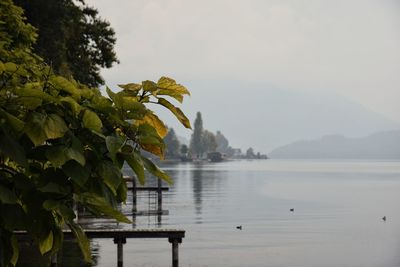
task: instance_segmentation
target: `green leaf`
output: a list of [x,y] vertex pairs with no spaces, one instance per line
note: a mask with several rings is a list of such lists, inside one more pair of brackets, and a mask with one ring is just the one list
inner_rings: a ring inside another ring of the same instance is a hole
[[66,221],[72,220],[76,217],[74,211],[70,208],[60,202],[55,200],[49,199],[50,200],[46,200],[43,204],[43,208],[48,211],[54,211],[61,215]]
[[171,111],[176,117],[186,128],[191,129],[190,121],[189,120],[180,109],[171,104],[170,102],[163,98],[159,98],[158,101],[159,104],[165,107]]
[[64,237],[62,229],[59,227],[56,228],[58,229],[54,229],[53,232],[53,251],[57,251],[58,249],[62,247],[63,243],[63,237]]
[[138,92],[142,89],[142,85],[140,84],[133,83],[130,83],[126,84],[118,84],[119,87],[123,89],[127,90],[131,92],[137,93]]
[[63,137],[64,135],[68,130],[68,128],[63,119],[59,116],[55,114],[51,114],[49,115],[48,115],[43,126],[43,129],[48,139],[53,139]]
[[122,153],[127,154],[132,153],[134,149],[131,145],[124,144],[126,145],[122,146],[121,151]]
[[17,202],[17,198],[14,192],[11,191],[11,190],[4,186],[0,184],[0,199],[1,203],[6,204],[16,204]]
[[71,82],[65,78],[61,76],[53,76],[50,82],[52,83],[54,87],[55,87],[59,90],[66,92],[72,96],[73,98],[77,99],[80,97],[80,93],[77,87]]
[[140,156],[135,153],[131,153],[133,154],[125,154],[124,157],[129,166],[130,166],[135,173],[140,184],[143,185],[144,185],[145,181],[145,175],[143,163],[140,157]]
[[30,110],[34,110],[40,106],[41,106],[43,101],[48,101],[52,102],[57,103],[57,99],[48,94],[44,93],[43,90],[43,83],[41,82],[32,82],[25,84],[24,87],[16,89],[15,93],[18,97],[19,102],[21,103],[24,108],[25,109]]
[[138,112],[144,115],[146,109],[145,105],[138,101],[136,97],[122,96],[117,98],[119,103],[117,106],[118,107],[126,111]]
[[159,136],[155,128],[154,128],[150,125],[146,123],[139,125],[137,135],[138,142],[141,147],[142,148],[147,151],[153,154],[158,156],[162,159],[163,159],[165,146],[163,139]]
[[16,266],[19,256],[19,248],[18,241],[15,235],[12,235],[11,238],[11,243],[12,253],[13,251],[12,257],[10,261],[10,263],[14,266]]
[[114,100],[116,94],[107,86],[106,87],[106,91],[109,97],[113,100]]
[[138,101],[136,97],[126,96],[123,95],[118,93],[114,99],[114,102],[117,108],[125,111],[129,111],[141,113],[142,115],[143,116],[146,110],[146,107],[142,103]]
[[1,108],[0,109],[0,115],[4,117],[6,120],[9,125],[10,123],[10,125],[16,133],[21,133],[24,127],[24,122],[19,119],[13,115],[5,111]]
[[16,71],[17,71],[18,66],[15,63],[11,62],[6,62],[4,65],[5,71],[12,73]]
[[51,231],[44,237],[39,239],[39,249],[42,255],[43,255],[51,250],[53,246],[53,232]]
[[53,139],[63,137],[65,133],[68,129],[63,119],[59,116],[55,114],[50,114],[50,115],[34,112],[33,112],[28,119],[28,121],[25,126],[24,131],[36,146],[44,143],[48,139]]
[[84,166],[86,164],[86,160],[82,152],[73,147],[68,147],[65,152],[67,157],[77,162],[82,166]]
[[2,74],[6,69],[5,68],[5,64],[4,66],[3,62],[0,61],[0,74]]
[[86,109],[84,112],[82,121],[84,127],[99,133],[101,133],[102,125],[103,127],[101,119],[99,118],[97,114],[90,110]]
[[103,96],[94,96],[92,99],[91,103],[88,106],[92,108],[93,110],[98,111],[105,114],[111,113],[115,113],[116,110],[112,107],[112,101],[109,99]]
[[147,171],[151,173],[153,175],[164,180],[165,181],[170,184],[174,183],[173,182],[170,176],[166,173],[158,168],[153,162],[148,159],[144,157],[142,157],[142,160],[145,167]]
[[66,187],[62,185],[52,182],[48,183],[45,186],[38,188],[39,191],[45,193],[50,193],[62,195],[66,195],[70,193],[71,191]]
[[57,146],[54,146],[47,149],[45,153],[46,157],[53,165],[53,166],[57,168],[60,167],[70,160],[73,160],[79,163],[83,166],[85,165],[86,161],[84,156],[81,151],[74,147],[68,147],[61,145]]
[[131,223],[131,221],[123,215],[120,211],[116,210],[103,198],[95,194],[91,193],[83,193],[81,194],[76,196],[76,200],[81,203],[85,205],[87,205],[94,209],[98,212],[113,218],[121,222],[130,223]]
[[128,183],[125,182],[121,183],[117,190],[117,201],[120,202],[124,202],[125,204],[127,197],[127,193],[128,189],[127,184]]
[[62,168],[63,172],[69,177],[70,177],[73,182],[82,187],[84,186],[88,179],[90,175],[90,174],[89,170],[76,162],[76,161],[71,160],[67,162],[62,166]]
[[24,86],[26,87],[16,89],[15,92],[18,96],[25,99],[28,98],[34,98],[51,102],[55,102],[56,103],[58,102],[57,98],[54,97],[47,93],[43,92],[42,85],[39,83],[29,83]]
[[43,143],[47,140],[47,137],[45,132],[43,128],[46,120],[46,115],[44,114],[33,112],[30,116],[25,126],[24,131],[31,140],[35,145],[39,145]]
[[60,102],[68,104],[72,111],[75,116],[78,116],[81,111],[82,108],[72,97],[68,96],[69,97],[64,97],[60,98]]
[[111,154],[115,154],[119,151],[123,144],[124,143],[122,139],[118,136],[107,136],[106,139],[106,145],[108,150]]
[[43,203],[43,208],[49,211],[54,210],[59,207],[59,202],[51,199],[47,200]]
[[26,166],[27,164],[26,154],[23,147],[21,146],[19,142],[18,142],[7,133],[2,134],[0,131],[0,155],[2,154],[5,156],[9,157],[16,162],[22,165],[22,166]]
[[66,154],[65,152],[67,148],[64,146],[56,146],[48,148],[45,152],[45,155],[47,159],[51,162],[53,166],[57,168],[60,167],[66,163],[70,159]]
[[152,81],[147,80],[142,82],[143,90],[145,91],[152,92],[158,90],[157,84]]
[[78,242],[78,244],[84,257],[84,261],[88,263],[91,263],[92,261],[91,259],[90,242],[86,236],[84,232],[80,226],[72,221],[70,221],[67,223]]
[[114,194],[115,195],[118,187],[123,180],[122,178],[122,174],[119,168],[115,166],[115,165],[108,161],[103,161],[98,164],[97,168],[97,172],[107,186]]

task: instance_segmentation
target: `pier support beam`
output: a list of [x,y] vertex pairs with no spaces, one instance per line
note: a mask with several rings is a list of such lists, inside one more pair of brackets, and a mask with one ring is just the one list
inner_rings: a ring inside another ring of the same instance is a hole
[[136,182],[134,177],[132,177],[132,213],[134,213],[134,215],[137,211],[137,195]]
[[126,242],[126,238],[124,237],[117,237],[119,238],[114,238],[114,244],[117,244],[117,267],[123,267],[123,244],[127,243]]
[[179,243],[183,242],[181,238],[169,238],[169,241],[172,245],[172,267],[179,267]]
[[57,267],[58,266],[57,261],[57,253],[56,253],[52,255],[51,258],[51,265],[49,266],[53,267]]
[[158,178],[157,198],[158,200],[158,211],[161,215],[162,211],[162,182],[160,178]]

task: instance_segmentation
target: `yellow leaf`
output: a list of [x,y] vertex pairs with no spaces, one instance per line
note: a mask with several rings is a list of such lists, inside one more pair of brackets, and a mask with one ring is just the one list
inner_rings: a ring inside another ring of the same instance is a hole
[[189,120],[180,109],[171,104],[170,102],[163,98],[159,98],[157,103],[165,107],[171,111],[176,117],[186,128],[191,129],[190,121]]
[[141,84],[129,83],[127,84],[118,84],[119,87],[123,89],[131,91],[136,92],[140,91],[142,89],[142,85]]
[[158,116],[157,116],[153,113],[149,111],[144,117],[143,120],[139,121],[139,124],[146,123],[150,125],[156,130],[158,135],[162,138],[164,138],[167,134],[168,131],[167,128],[164,123],[160,120]]
[[39,249],[42,255],[43,255],[52,249],[53,245],[53,233],[51,230],[48,235],[42,239],[39,240]]
[[161,89],[173,91],[174,92],[183,95],[185,94],[190,95],[190,92],[182,85],[176,83],[176,81],[170,78],[166,77],[161,77],[157,83],[157,87]]
[[157,156],[162,160],[164,159],[164,150],[161,146],[157,145],[147,144],[140,144],[142,148],[143,149]]
[[145,91],[152,92],[158,89],[157,86],[157,84],[151,81],[147,80],[142,82],[143,90]]

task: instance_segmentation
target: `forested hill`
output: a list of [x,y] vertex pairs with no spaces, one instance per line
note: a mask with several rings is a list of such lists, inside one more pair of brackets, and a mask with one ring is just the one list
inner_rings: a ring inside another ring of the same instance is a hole
[[339,135],[333,135],[325,136],[318,140],[298,141],[278,148],[269,153],[270,158],[301,159],[400,159],[400,130],[395,130],[391,131],[388,131],[376,133],[362,138],[349,138]]

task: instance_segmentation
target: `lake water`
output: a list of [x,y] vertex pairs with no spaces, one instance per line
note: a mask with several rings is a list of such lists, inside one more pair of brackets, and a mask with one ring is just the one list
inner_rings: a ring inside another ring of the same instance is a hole
[[[234,161],[218,163],[167,165],[162,168],[173,176],[175,182],[168,192],[164,194],[163,209],[168,210],[170,214],[162,216],[160,223],[155,216],[138,216],[134,225],[117,225],[126,228],[176,228],[186,230],[186,236],[180,246],[180,266],[280,266],[284,267],[295,266],[338,266],[349,267],[368,266],[372,267],[381,266],[393,267],[400,266],[400,162],[366,161],[299,161],[255,160],[253,161]],[[164,239],[154,240],[128,239],[124,249],[124,266],[170,266],[171,258],[171,245]],[[95,267],[116,266],[116,247],[111,240],[93,240],[92,243],[96,262]],[[149,193],[140,193],[138,201],[138,210],[154,209],[154,203],[149,203]],[[130,208],[123,207],[124,211],[129,212]],[[387,217],[386,222],[382,220],[383,215]],[[242,230],[235,229],[241,224]],[[156,201],[150,197],[150,202]]]

